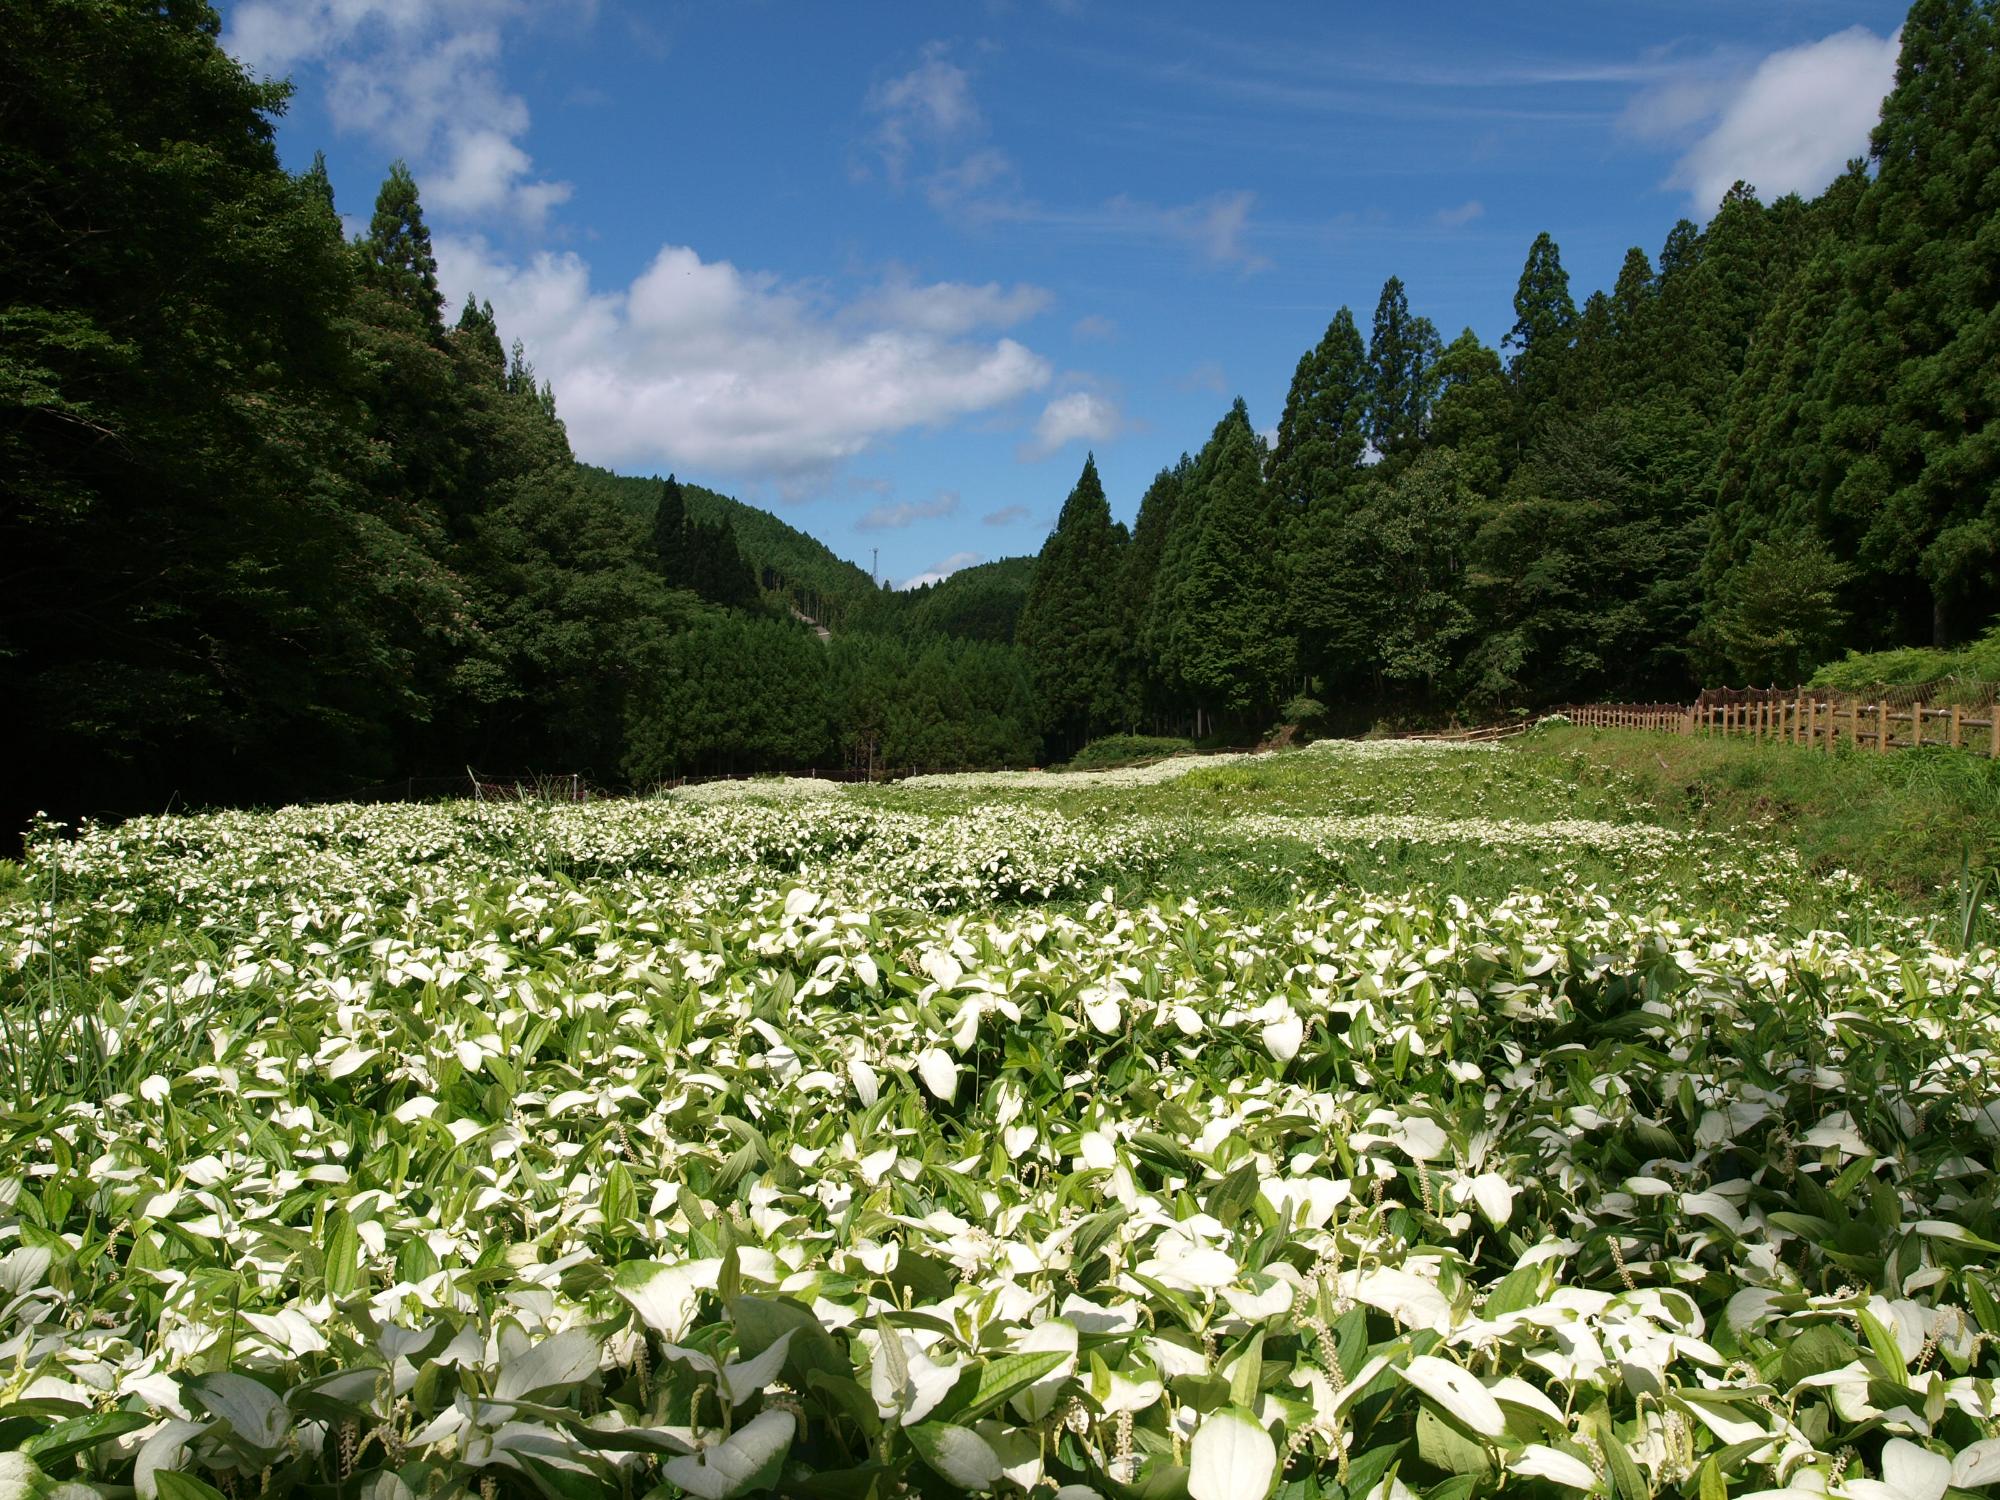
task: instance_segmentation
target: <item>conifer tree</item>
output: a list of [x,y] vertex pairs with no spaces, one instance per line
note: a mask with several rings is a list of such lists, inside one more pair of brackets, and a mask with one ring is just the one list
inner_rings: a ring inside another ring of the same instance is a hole
[[1368,438],[1377,454],[1394,468],[1414,453],[1423,438],[1434,394],[1436,362],[1441,351],[1437,331],[1429,319],[1411,314],[1403,283],[1393,275],[1384,285],[1376,308],[1367,356],[1368,376],[1367,413]]
[[1166,672],[1194,703],[1201,725],[1228,720],[1241,728],[1263,727],[1256,720],[1276,709],[1291,682],[1296,653],[1283,621],[1280,561],[1271,544],[1272,508],[1263,478],[1264,450],[1239,399],[1195,464],[1195,481],[1201,493],[1186,526],[1176,525],[1169,587],[1155,592],[1165,609]]
[[1658,375],[1657,286],[1654,268],[1641,247],[1628,248],[1609,300],[1611,344],[1608,375],[1615,400],[1629,400],[1641,394]]
[[368,260],[387,289],[419,313],[434,338],[442,338],[443,299],[437,282],[437,266],[416,183],[404,161],[395,161],[379,192],[365,245]]
[[1438,393],[1431,424],[1431,446],[1455,454],[1460,476],[1473,494],[1486,502],[1496,501],[1513,467],[1514,402],[1498,355],[1467,328],[1441,353],[1436,370]]
[[1318,344],[1299,359],[1280,421],[1271,467],[1271,489],[1280,505],[1299,513],[1350,485],[1358,474],[1368,445],[1369,362],[1351,312],[1345,305],[1337,311]]
[[1519,279],[1513,303],[1517,318],[1504,343],[1515,351],[1508,370],[1530,421],[1542,403],[1551,399],[1557,390],[1561,365],[1572,339],[1577,314],[1555,240],[1545,230],[1534,240]]
[[1040,553],[1016,632],[1034,691],[1040,723],[1054,750],[1068,753],[1107,729],[1129,727],[1129,710],[1122,691],[1121,661],[1125,621],[1120,592],[1125,543],[1123,528],[1115,524],[1091,454]]

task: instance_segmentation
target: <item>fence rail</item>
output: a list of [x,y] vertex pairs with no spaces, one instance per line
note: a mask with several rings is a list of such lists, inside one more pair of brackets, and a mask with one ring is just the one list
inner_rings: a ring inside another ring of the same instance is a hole
[[1842,744],[1881,752],[1925,746],[1946,746],[2000,759],[2000,711],[1989,694],[1983,706],[1975,702],[1929,703],[1905,689],[1865,694],[1847,694],[1820,690],[1708,689],[1692,704],[1609,704],[1569,705],[1556,711],[1580,726],[1647,729],[1687,735],[1733,735],[1832,750]]

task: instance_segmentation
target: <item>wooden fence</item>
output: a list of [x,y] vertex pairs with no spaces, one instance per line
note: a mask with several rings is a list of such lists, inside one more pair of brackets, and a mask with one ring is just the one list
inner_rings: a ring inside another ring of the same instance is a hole
[[1832,750],[1842,744],[1877,752],[1926,746],[1946,746],[2000,758],[2000,711],[1990,690],[1982,703],[1956,683],[1949,694],[1960,701],[1927,702],[1922,689],[1885,689],[1872,694],[1846,694],[1820,690],[1710,689],[1690,705],[1648,704],[1570,705],[1556,711],[1577,724],[1590,727],[1650,729],[1688,735],[1734,735]]
[[1691,710],[1684,704],[1622,704],[1570,705],[1554,711],[1585,727],[1652,729],[1686,733]]

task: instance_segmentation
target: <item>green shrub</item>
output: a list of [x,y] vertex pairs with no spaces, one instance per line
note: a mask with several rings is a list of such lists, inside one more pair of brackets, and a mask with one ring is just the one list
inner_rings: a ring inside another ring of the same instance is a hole
[[1857,693],[1878,686],[1916,686],[1953,678],[1983,683],[2000,681],[2000,624],[1974,641],[1953,649],[1909,648],[1870,653],[1850,652],[1844,659],[1821,666],[1811,679],[1810,686]]
[[1280,724],[1296,726],[1301,733],[1308,737],[1316,737],[1325,733],[1329,722],[1329,714],[1325,704],[1309,696],[1299,695],[1290,700],[1280,712]]
[[1196,748],[1191,741],[1171,737],[1118,735],[1103,738],[1087,744],[1061,769],[1078,771],[1103,770],[1150,763],[1177,755],[1193,753]]

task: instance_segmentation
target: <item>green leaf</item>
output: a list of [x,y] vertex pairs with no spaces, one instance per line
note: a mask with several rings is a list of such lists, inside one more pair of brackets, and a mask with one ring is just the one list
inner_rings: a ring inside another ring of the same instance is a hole
[[1258,1395],[1261,1388],[1263,1367],[1262,1352],[1264,1334],[1260,1327],[1227,1367],[1230,1389],[1230,1399],[1233,1404],[1251,1410],[1256,1408]]
[[1795,1386],[1808,1377],[1846,1366],[1854,1358],[1855,1346],[1841,1330],[1827,1323],[1816,1323],[1808,1326],[1785,1345],[1781,1363],[1781,1377],[1786,1386]]
[[1252,1160],[1238,1167],[1211,1187],[1206,1195],[1204,1205],[1207,1212],[1231,1230],[1253,1204],[1258,1194],[1261,1178],[1256,1164]]
[[1652,1491],[1624,1443],[1617,1438],[1606,1421],[1602,1428],[1602,1445],[1615,1491],[1620,1500],[1652,1500]]
[[963,1402],[955,1405],[958,1388],[938,1407],[938,1417],[967,1422],[992,1412],[1073,1357],[1063,1350],[1038,1350],[1004,1355],[981,1363]]
[[334,1213],[334,1224],[325,1253],[325,1281],[328,1294],[336,1300],[345,1299],[362,1285],[361,1262],[361,1243],[357,1228],[349,1214],[341,1211]]
[[149,1425],[153,1419],[144,1413],[129,1411],[108,1411],[59,1423],[21,1443],[19,1450],[32,1458],[43,1471],[52,1470],[70,1458],[89,1451],[124,1434]]
[[1899,1385],[1908,1386],[1908,1370],[1894,1336],[1871,1312],[1864,1308],[1858,1311],[1858,1321],[1872,1353],[1885,1372],[1886,1377]]
[[153,1476],[159,1500],[225,1500],[220,1491],[197,1477],[176,1471],[165,1471]]
[[1427,1465],[1449,1474],[1485,1476],[1492,1472],[1492,1462],[1485,1446],[1468,1435],[1426,1403],[1420,1405],[1415,1422],[1418,1455]]
[[1489,1319],[1497,1318],[1507,1313],[1531,1307],[1540,1301],[1542,1270],[1540,1263],[1516,1267],[1493,1288],[1483,1308],[1483,1316]]

